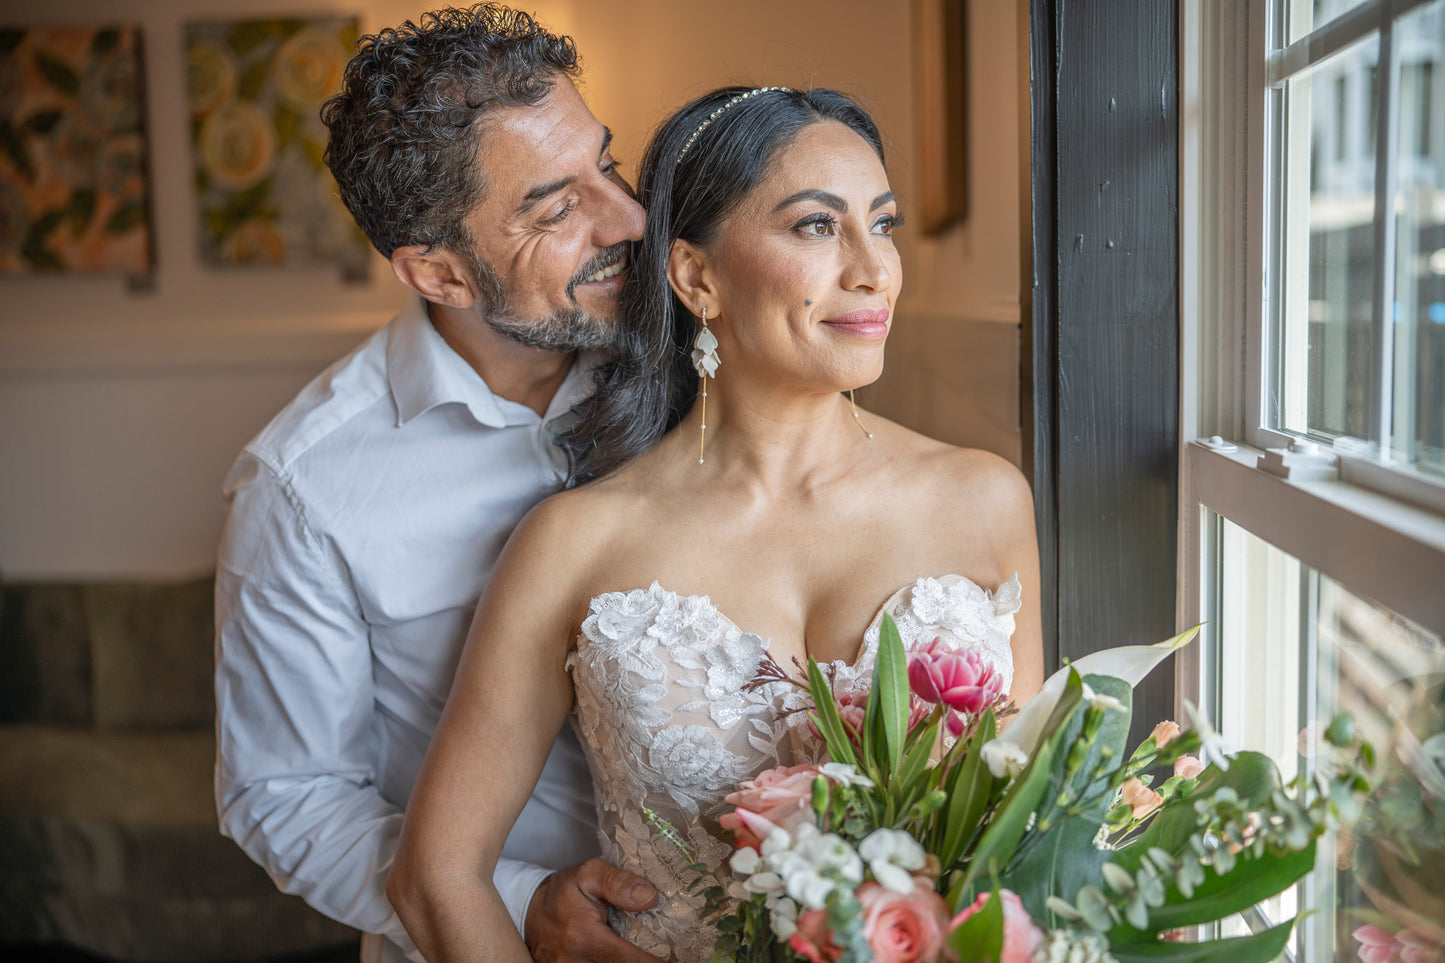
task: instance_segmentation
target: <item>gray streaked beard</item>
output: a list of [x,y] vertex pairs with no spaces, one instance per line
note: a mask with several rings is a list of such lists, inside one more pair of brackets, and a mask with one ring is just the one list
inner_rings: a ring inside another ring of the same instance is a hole
[[[479,288],[487,302],[485,321],[498,334],[523,346],[550,351],[570,351],[611,348],[617,345],[619,326],[617,322],[595,318],[579,306],[559,309],[546,318],[529,320],[518,317],[509,304],[501,276],[469,245],[465,250]],[[579,281],[615,260],[622,246],[618,245],[603,252],[582,268],[569,284],[567,290],[568,297],[573,299],[573,289]]]

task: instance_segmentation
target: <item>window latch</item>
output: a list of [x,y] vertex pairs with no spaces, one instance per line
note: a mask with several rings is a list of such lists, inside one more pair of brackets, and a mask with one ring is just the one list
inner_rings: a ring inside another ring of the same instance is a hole
[[1312,442],[1302,439],[1293,439],[1288,448],[1270,448],[1258,456],[1257,465],[1259,469],[1283,478],[1295,481],[1335,480],[1338,476],[1338,457]]

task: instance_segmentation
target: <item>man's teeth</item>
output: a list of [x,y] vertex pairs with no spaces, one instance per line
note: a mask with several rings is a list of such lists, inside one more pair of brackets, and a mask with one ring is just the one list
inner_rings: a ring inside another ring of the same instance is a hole
[[584,279],[584,283],[595,283],[612,277],[620,273],[624,268],[624,262],[620,260],[607,266],[588,276]]

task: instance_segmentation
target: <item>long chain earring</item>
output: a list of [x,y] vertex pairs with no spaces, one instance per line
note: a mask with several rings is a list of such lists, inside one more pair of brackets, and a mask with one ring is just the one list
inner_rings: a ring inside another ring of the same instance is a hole
[[701,419],[699,445],[699,464],[704,464],[707,386],[709,377],[714,377],[721,361],[717,353],[718,341],[707,326],[707,310],[705,306],[701,310],[701,329],[695,338],[691,360],[701,379],[700,393]]
[[867,438],[872,439],[874,436],[872,432],[868,431],[866,427],[862,425],[856,405],[854,394],[854,389],[849,389],[849,396],[850,404],[852,411],[852,415],[859,428],[863,431]]

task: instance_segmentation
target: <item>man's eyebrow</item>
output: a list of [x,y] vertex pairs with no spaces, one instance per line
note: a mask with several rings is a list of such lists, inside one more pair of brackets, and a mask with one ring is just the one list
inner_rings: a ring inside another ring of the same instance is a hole
[[846,202],[836,194],[818,189],[807,189],[796,193],[785,198],[774,208],[774,213],[778,212],[793,204],[806,200],[814,200],[840,213],[846,213],[848,206]]
[[[524,196],[518,210],[518,214],[525,214],[536,206],[543,199],[566,188],[576,181],[576,176],[569,176],[533,187]],[[613,132],[604,126],[603,140],[599,153],[599,158],[606,155],[613,138]]]

